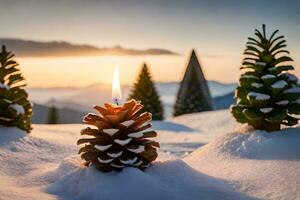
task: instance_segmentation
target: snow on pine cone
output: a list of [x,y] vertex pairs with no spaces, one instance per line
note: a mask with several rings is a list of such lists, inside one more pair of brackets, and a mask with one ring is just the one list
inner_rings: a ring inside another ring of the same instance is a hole
[[81,131],[81,135],[86,135],[90,137],[84,138],[78,140],[77,145],[86,144],[80,148],[79,153],[87,166],[93,163],[102,171],[110,171],[115,170],[119,171],[125,167],[136,167],[142,169],[149,167],[151,162],[157,158],[157,148],[159,148],[159,143],[147,138],[157,137],[157,133],[149,128],[153,127],[151,123],[152,116],[151,113],[146,112],[139,114],[140,109],[144,106],[138,101],[130,100],[122,106],[117,106],[110,104],[105,104],[104,107],[94,106],[94,108],[102,115],[93,114],[91,113],[86,115],[83,120],[84,123],[95,126],[96,128],[87,127]]

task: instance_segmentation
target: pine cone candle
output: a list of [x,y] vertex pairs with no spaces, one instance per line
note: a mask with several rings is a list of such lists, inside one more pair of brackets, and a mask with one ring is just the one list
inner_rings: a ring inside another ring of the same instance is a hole
[[81,135],[93,136],[88,138],[79,139],[77,143],[78,145],[85,144],[85,146],[81,147],[79,151],[81,158],[85,160],[85,165],[88,166],[93,163],[102,171],[106,172],[114,170],[118,171],[126,167],[136,167],[142,169],[149,167],[151,162],[157,158],[157,148],[159,148],[159,143],[147,138],[156,137],[157,133],[153,130],[149,130],[152,126],[150,122],[152,118],[151,113],[145,112],[140,115],[138,111],[144,107],[139,101],[131,100],[120,106],[109,104],[105,104],[104,107],[94,106],[94,108],[102,115],[93,114],[89,114],[84,117],[83,122],[96,127],[96,129],[88,127],[81,131]]

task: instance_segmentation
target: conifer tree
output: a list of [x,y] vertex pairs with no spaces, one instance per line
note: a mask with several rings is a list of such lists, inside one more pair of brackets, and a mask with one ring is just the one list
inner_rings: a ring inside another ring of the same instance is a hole
[[144,105],[143,109],[140,110],[140,113],[145,112],[150,112],[152,115],[152,119],[155,120],[163,120],[163,116],[164,112],[162,104],[160,100],[159,95],[152,80],[151,81],[151,76],[148,68],[146,64],[144,63],[141,71],[137,81],[134,85],[134,87],[130,95],[129,94],[129,99],[131,99],[140,100],[143,105]]
[[298,83],[298,78],[294,75],[288,72],[289,71],[294,69],[292,65],[285,63],[293,60],[288,56],[289,52],[283,48],[286,47],[286,40],[284,40],[284,36],[277,36],[278,30],[275,31],[268,37],[266,33],[265,24],[262,27],[262,32],[256,29],[255,30],[256,38],[249,37],[246,48],[244,53],[246,56],[243,61],[241,69],[246,71],[241,76],[239,80],[239,85],[236,90],[235,96],[237,100],[237,104],[232,106],[231,112],[238,122],[243,123],[247,123],[257,129],[271,131],[280,130],[282,124],[283,125],[292,126],[297,124],[298,120],[293,114],[300,114],[300,87]]
[[7,51],[5,46],[3,44],[0,54],[0,125],[17,127],[28,132],[30,132],[32,128],[31,124],[32,108],[31,104],[28,100],[28,96],[26,92],[23,88],[26,84],[24,79],[18,67],[18,63],[11,59],[15,56],[10,52]]
[[47,123],[50,124],[58,124],[58,119],[59,121],[58,116],[57,108],[54,106],[53,106],[49,108],[48,117]]
[[174,108],[174,116],[177,116],[185,114],[213,110],[214,106],[213,105],[212,96],[211,98],[210,92],[208,88],[207,82],[202,71],[201,67],[196,55],[195,50],[193,50],[191,54],[189,62],[183,79],[181,82],[176,101]]

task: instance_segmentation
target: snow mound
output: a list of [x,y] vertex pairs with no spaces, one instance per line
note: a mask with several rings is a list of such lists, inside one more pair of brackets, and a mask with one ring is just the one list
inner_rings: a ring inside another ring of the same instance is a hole
[[[79,131],[84,127],[80,124],[64,125],[34,125],[34,129],[30,135],[16,128],[0,127],[0,199],[11,200],[72,200],[99,199],[103,200],[122,199],[140,200],[157,199],[171,200],[226,199],[300,199],[300,127],[286,128],[281,131],[269,133],[262,131],[255,131],[246,126],[240,128],[228,111],[228,110],[185,115],[171,119],[166,122],[154,122],[154,126],[158,133],[157,139],[161,144],[158,160],[152,167],[144,171],[133,168],[127,168],[121,173],[102,173],[92,167],[88,168],[82,166],[81,161],[77,155],[78,149],[76,142],[80,136]],[[187,156],[189,152],[194,152]]]
[[246,126],[237,131],[221,136],[212,142],[197,150],[185,158],[184,161],[197,170],[208,175],[230,182],[235,190],[260,199],[300,199],[300,181],[299,177],[300,171],[300,128],[287,128],[280,131],[268,133],[268,132],[252,130]]
[[198,133],[198,139],[196,140],[201,140],[202,143],[208,143],[212,141],[217,137],[221,135],[223,135],[234,130],[238,127],[240,126],[232,116],[232,115],[228,109],[224,110],[221,110],[197,113],[190,114],[186,114],[181,116],[170,119],[167,120],[169,121],[177,124],[181,124],[187,126],[191,128],[196,132]]
[[247,127],[239,132],[234,132],[218,138],[212,143],[199,150],[199,152],[208,151],[208,148],[215,153],[222,154],[226,156],[232,156],[240,158],[255,159],[263,159],[267,160],[274,159],[281,160],[279,159],[288,160],[300,160],[300,128],[287,128],[281,131],[274,132],[270,133],[263,131],[254,131]]
[[68,157],[60,165],[53,175],[57,181],[51,184],[47,189],[49,193],[57,195],[60,199],[85,200],[83,199],[96,200],[100,199],[107,200],[126,199],[137,200],[170,199],[174,200],[217,199],[247,199],[247,197],[239,194],[230,190],[228,186],[224,182],[196,171],[180,160],[172,160],[161,162],[157,162],[150,168],[145,171],[145,172],[135,168],[126,168],[120,173],[116,172],[104,173],[99,172],[96,168],[92,167],[87,168],[81,165],[81,160],[77,157]]
[[27,135],[25,132],[17,128],[8,127],[4,127],[0,125],[0,145],[4,145],[10,142],[11,141],[15,141],[24,137]]

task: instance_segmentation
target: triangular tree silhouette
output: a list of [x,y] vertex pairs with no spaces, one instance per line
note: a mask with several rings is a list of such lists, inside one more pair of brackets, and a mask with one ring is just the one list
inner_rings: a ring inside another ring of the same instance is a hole
[[48,117],[47,124],[58,124],[59,122],[58,111],[56,107],[55,106],[51,106],[48,110]]
[[177,99],[174,108],[174,116],[191,113],[206,111],[214,110],[213,101],[208,88],[207,82],[202,71],[201,67],[196,55],[195,50],[192,51],[190,58],[184,77],[182,81],[177,95]]
[[163,106],[156,88],[151,76],[150,72],[146,64],[147,63],[144,63],[141,69],[140,73],[131,93],[129,96],[129,100],[132,99],[140,100],[144,106],[140,111],[140,113],[145,112],[150,112],[152,115],[152,119],[155,120],[163,120],[164,116],[163,117],[164,111]]

